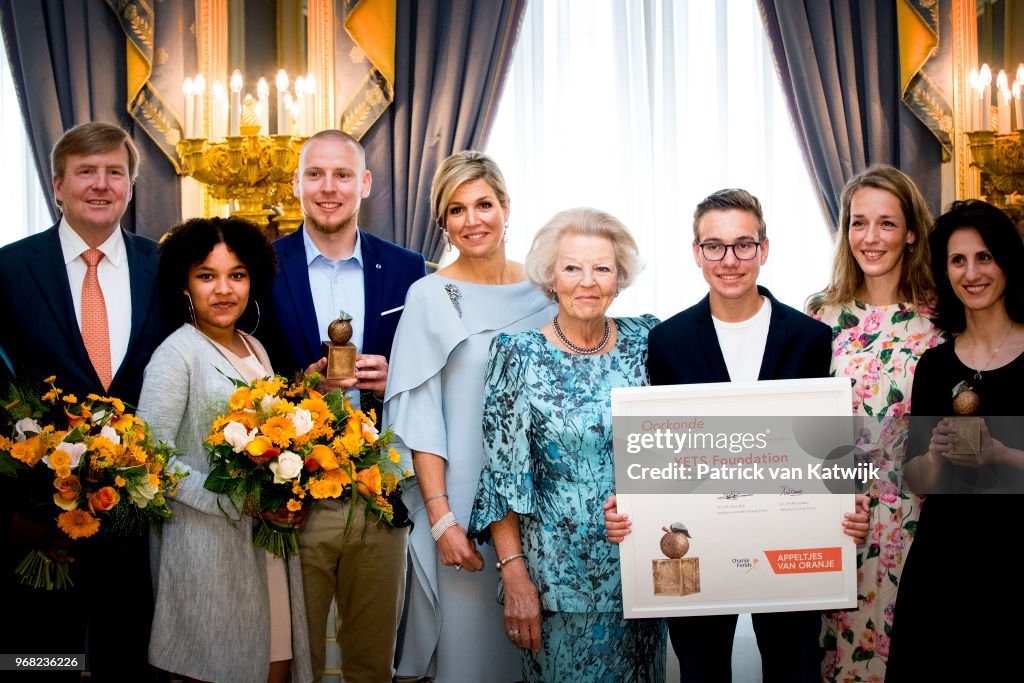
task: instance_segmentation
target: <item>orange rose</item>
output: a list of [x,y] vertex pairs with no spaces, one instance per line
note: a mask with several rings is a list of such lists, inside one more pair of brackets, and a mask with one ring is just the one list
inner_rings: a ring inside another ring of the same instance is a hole
[[367,498],[371,497],[371,493],[379,496],[382,492],[382,484],[381,473],[377,465],[372,466],[357,473],[357,487],[360,494]]
[[110,510],[119,503],[120,497],[118,493],[113,487],[105,486],[88,496],[89,506],[93,512],[105,512]]
[[54,480],[54,486],[58,491],[58,495],[65,500],[73,500],[78,496],[80,489],[80,484],[77,476],[70,476],[68,477]]

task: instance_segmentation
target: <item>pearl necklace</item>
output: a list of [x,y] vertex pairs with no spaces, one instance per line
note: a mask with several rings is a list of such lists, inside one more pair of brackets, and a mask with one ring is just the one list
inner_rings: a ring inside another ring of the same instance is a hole
[[1012,321],[1006,333],[998,345],[994,349],[992,354],[986,363],[982,366],[977,366],[969,349],[965,348],[965,351],[972,366],[976,368],[973,378],[979,381],[982,379],[982,371],[994,360],[1000,349],[1005,344],[1013,329],[1013,324]]
[[592,355],[597,353],[603,349],[609,341],[611,330],[610,320],[605,316],[604,323],[604,332],[602,337],[598,344],[592,347],[586,348],[578,346],[571,342],[563,332],[558,323],[558,315],[556,314],[552,320],[552,325],[556,336],[568,349],[577,354],[586,355]]

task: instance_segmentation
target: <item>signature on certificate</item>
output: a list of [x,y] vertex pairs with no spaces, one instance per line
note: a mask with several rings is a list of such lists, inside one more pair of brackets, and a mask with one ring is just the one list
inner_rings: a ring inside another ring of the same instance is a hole
[[749,496],[754,495],[749,493],[742,493],[742,492],[733,490],[724,493],[718,497],[718,499],[735,500],[741,497]]
[[787,486],[781,486],[783,492],[779,495],[788,496],[794,496],[803,495],[802,489],[797,489]]

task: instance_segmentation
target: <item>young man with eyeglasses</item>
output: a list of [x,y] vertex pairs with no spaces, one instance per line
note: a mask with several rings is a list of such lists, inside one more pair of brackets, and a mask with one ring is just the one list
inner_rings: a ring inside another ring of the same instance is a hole
[[[651,385],[659,385],[826,377],[830,373],[831,329],[775,299],[767,289],[757,286],[757,277],[770,249],[759,199],[742,189],[726,189],[713,193],[698,204],[694,216],[693,256],[711,290],[703,300],[660,324],[650,331],[648,368]],[[764,682],[811,683],[821,680],[819,637],[822,614],[814,610],[751,615],[761,655]],[[737,614],[670,618],[669,630],[673,648],[680,662],[682,681],[723,683],[731,680],[731,659]],[[609,500],[604,514],[609,541],[620,542],[629,532],[629,520],[618,514],[613,499]]]

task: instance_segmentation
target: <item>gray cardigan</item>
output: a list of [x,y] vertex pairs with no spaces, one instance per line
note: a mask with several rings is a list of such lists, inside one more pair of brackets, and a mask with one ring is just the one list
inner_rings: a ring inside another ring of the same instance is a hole
[[[225,411],[233,386],[225,376],[240,378],[233,366],[205,336],[189,324],[171,334],[155,352],[145,372],[138,414],[150,427],[155,438],[166,441],[179,451],[171,463],[190,472],[171,501],[172,518],[152,534],[151,549],[154,571],[155,610],[148,657],[153,665],[171,672],[218,683],[251,683],[266,680],[269,669],[270,649],[269,606],[265,551],[252,546],[253,519],[244,516],[229,523],[221,508],[238,518],[230,501],[203,488],[210,467],[204,441],[217,414]],[[299,557],[291,557],[288,562],[292,635],[292,683],[306,683],[312,679]],[[261,344],[249,337],[258,354],[266,357]]]

